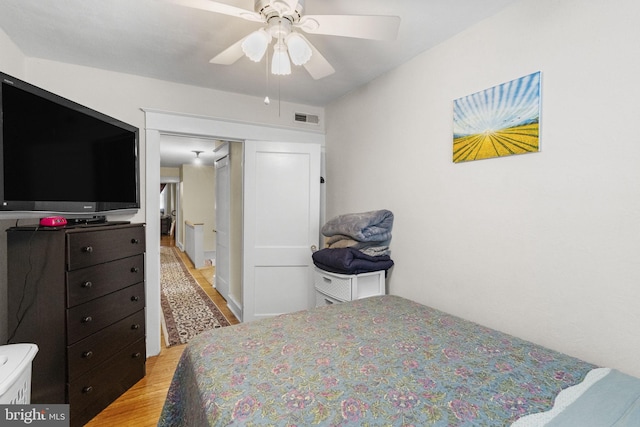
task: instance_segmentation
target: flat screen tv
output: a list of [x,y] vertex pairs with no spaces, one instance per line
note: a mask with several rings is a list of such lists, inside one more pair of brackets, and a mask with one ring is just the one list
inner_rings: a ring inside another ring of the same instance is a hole
[[134,211],[140,207],[139,184],[139,130],[135,127],[0,72],[0,211],[50,212],[64,214],[82,214],[108,212],[120,210]]

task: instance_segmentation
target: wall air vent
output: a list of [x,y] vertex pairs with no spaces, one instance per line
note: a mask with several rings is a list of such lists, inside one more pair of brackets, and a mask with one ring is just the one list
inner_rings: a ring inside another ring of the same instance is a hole
[[294,121],[299,122],[313,124],[319,124],[319,117],[316,115],[312,115],[304,113],[295,113]]

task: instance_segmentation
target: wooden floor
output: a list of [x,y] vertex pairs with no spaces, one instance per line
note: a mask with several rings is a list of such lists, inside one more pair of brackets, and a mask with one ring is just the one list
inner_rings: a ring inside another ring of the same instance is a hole
[[[156,426],[169,385],[176,367],[185,345],[179,345],[168,348],[164,347],[164,339],[162,339],[163,347],[158,356],[148,358],[146,364],[146,376],[136,384],[118,399],[105,409],[86,425],[92,427],[133,426],[137,427]],[[225,301],[215,289],[209,285],[206,280],[184,253],[180,254],[191,272],[198,282],[221,310],[231,324],[240,323],[227,307]],[[174,246],[173,240],[167,236],[162,236],[161,245],[166,246]]]

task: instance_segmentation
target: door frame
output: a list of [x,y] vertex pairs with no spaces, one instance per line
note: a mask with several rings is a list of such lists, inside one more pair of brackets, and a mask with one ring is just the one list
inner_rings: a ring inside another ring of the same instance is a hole
[[[229,306],[230,280],[230,266],[231,262],[230,249],[230,239],[229,235],[230,229],[231,208],[230,203],[230,181],[231,177],[230,170],[231,165],[230,160],[230,146],[231,142],[225,142],[214,150],[215,154],[214,162],[215,172],[215,206],[216,222],[215,226],[216,240],[216,288]],[[221,238],[220,223],[220,217],[227,219],[226,228]],[[226,185],[223,189],[221,186],[221,170],[223,167],[226,174]],[[223,256],[219,256],[221,252],[221,242],[226,246],[226,252]],[[219,203],[221,200],[221,190],[226,193],[224,203]],[[227,262],[219,263],[221,258]],[[221,272],[227,274],[226,278]],[[223,286],[219,285],[223,282]],[[221,265],[225,268],[220,267]]]
[[[181,209],[180,190],[179,186],[180,182],[180,178],[174,177],[168,177],[162,178],[161,176],[161,183],[171,184],[175,185],[175,190],[176,196],[175,200],[176,214],[174,219],[175,223],[175,226],[173,238],[177,246],[178,240],[178,232],[177,225],[181,219]],[[171,211],[167,214],[171,215]]]
[[146,322],[147,332],[146,345],[147,357],[159,355],[161,346],[160,264],[160,230],[159,199],[157,191],[149,191],[160,187],[160,142],[162,134],[206,137],[237,141],[243,141],[247,139],[303,143],[315,143],[325,147],[325,135],[318,131],[310,131],[244,122],[143,108],[145,115],[145,186],[146,255],[145,260],[146,284]]

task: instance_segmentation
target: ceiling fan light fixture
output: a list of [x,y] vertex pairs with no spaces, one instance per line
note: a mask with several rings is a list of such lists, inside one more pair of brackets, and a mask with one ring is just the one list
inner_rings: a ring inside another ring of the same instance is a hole
[[294,64],[299,66],[307,63],[310,59],[312,55],[312,50],[308,44],[305,40],[303,36],[295,32],[291,32],[286,38],[286,42],[291,60]]
[[287,52],[287,46],[280,41],[274,46],[274,55],[273,55],[271,72],[275,75],[291,75],[291,66],[288,53]]
[[[277,39],[271,66],[271,73],[277,75],[286,75],[291,73],[291,61],[296,65],[303,65],[305,69],[315,81],[333,74],[335,70],[323,55],[303,34],[311,34],[346,37],[361,39],[396,41],[401,20],[400,16],[376,15],[308,15],[304,13],[305,0],[254,0],[254,11],[230,5],[225,2],[213,0],[164,0],[180,5],[217,13],[264,24],[262,29],[254,32],[236,42],[209,61],[219,65],[231,65],[245,55],[255,62],[260,62],[268,50],[273,39]],[[266,61],[266,73],[269,74],[268,57]]]
[[264,55],[271,41],[271,35],[267,33],[263,28],[252,33],[244,39],[241,45],[244,54],[251,60],[255,62],[260,62]]

